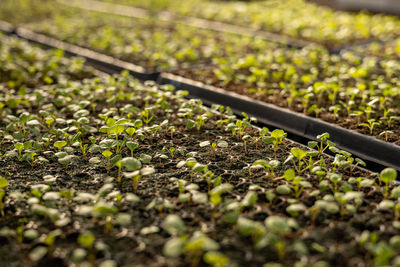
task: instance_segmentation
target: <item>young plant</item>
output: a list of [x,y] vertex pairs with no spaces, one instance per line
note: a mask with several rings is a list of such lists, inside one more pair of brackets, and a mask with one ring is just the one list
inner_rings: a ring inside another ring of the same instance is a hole
[[244,148],[245,154],[247,154],[247,140],[251,138],[251,136],[249,135],[245,135],[242,137]]
[[1,216],[4,216],[4,207],[3,200],[5,193],[4,188],[8,186],[8,180],[3,177],[0,177],[0,212]]
[[273,131],[272,131],[270,136],[264,136],[262,139],[263,142],[268,145],[272,143],[273,144],[273,148],[274,154],[276,157],[276,153],[280,144],[281,144],[284,138],[286,138],[287,134],[283,130],[277,129]]
[[152,167],[147,167],[131,172],[125,172],[123,173],[124,177],[128,178],[132,180],[133,190],[134,193],[136,193],[138,188],[138,182],[142,176],[146,176],[155,173],[155,169]]
[[334,185],[333,189],[332,190],[333,194],[334,193],[338,192],[338,187],[337,187],[339,182],[342,180],[342,174],[336,173],[329,173],[328,172],[327,177]]
[[22,152],[24,148],[24,144],[19,142],[17,143],[15,143],[14,146],[17,150],[18,154],[17,153],[17,158],[20,162],[22,157]]
[[267,160],[257,160],[251,165],[254,166],[261,166],[264,170],[269,178],[269,179],[272,183],[274,180],[274,169],[279,166],[280,162],[277,160],[265,161]]
[[380,124],[378,121],[377,123],[375,119],[370,119],[366,122],[368,123],[362,123],[358,125],[366,127],[369,129],[369,134],[372,135],[373,135],[373,130],[375,126],[379,126]]
[[67,145],[67,142],[65,141],[57,141],[54,143],[54,147],[58,148],[58,151],[61,152],[62,148]]
[[88,257],[90,261],[94,261],[95,259],[95,257],[93,249],[95,238],[94,234],[88,231],[84,231],[86,232],[83,232],[79,235],[77,240],[79,245],[80,245],[89,251],[89,253]]
[[277,239],[274,243],[278,253],[279,260],[283,262],[286,252],[286,244],[284,240],[284,237],[290,233],[292,231],[287,219],[284,218],[279,216],[268,216],[265,220],[265,224],[268,230],[275,234],[277,238],[275,239]]
[[395,169],[391,168],[387,168],[383,170],[382,170],[379,177],[379,181],[384,183],[385,184],[384,189],[384,194],[385,200],[388,196],[389,190],[389,185],[395,181],[397,177],[397,172]]
[[133,153],[135,149],[136,150],[139,146],[139,144],[135,142],[129,141],[126,142],[126,147],[130,150],[131,154],[131,157],[133,157]]
[[129,171],[135,171],[141,168],[142,166],[141,162],[137,159],[132,157],[126,157],[119,161],[115,163],[118,168],[118,173],[117,182],[120,183],[121,183],[121,173],[122,167]]
[[[285,163],[289,161],[292,161],[296,171],[297,171],[297,173],[301,174],[304,170],[301,169],[303,164],[304,164],[304,158],[307,156],[307,152],[306,152],[299,148],[292,148],[291,150],[291,154],[285,161]],[[297,159],[297,165],[296,162],[294,159],[294,158]]]
[[113,153],[111,151],[107,150],[105,151],[103,151],[102,154],[106,159],[107,161],[105,166],[107,171],[108,172],[109,172],[111,168],[111,164],[110,157],[111,157]]
[[[334,147],[335,145],[334,143],[327,139],[331,138],[329,133],[324,133],[322,134],[317,136],[318,141],[319,139],[319,143],[316,141],[312,141],[308,142],[308,147],[315,149],[315,147],[318,151],[320,157],[326,149],[330,147]],[[326,145],[323,144],[326,142]]]
[[198,115],[195,121],[194,120],[194,125],[195,125],[198,132],[199,132],[201,128],[205,123],[206,121],[207,123],[208,118],[207,114],[201,114],[203,115]]
[[65,171],[68,171],[68,167],[70,163],[74,160],[75,160],[76,156],[74,155],[68,155],[68,154],[58,158],[58,162],[62,164],[63,166],[64,164]]
[[88,146],[88,144],[83,144],[82,137],[82,132],[79,131],[78,133],[74,135],[71,141],[72,145],[73,144],[77,142],[78,142],[82,153],[82,156],[85,158],[87,154]]

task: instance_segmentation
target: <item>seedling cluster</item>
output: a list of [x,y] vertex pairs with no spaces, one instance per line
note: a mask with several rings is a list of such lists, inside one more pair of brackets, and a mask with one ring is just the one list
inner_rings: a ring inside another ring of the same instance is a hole
[[[0,262],[12,266],[198,266],[396,266],[400,263],[400,192],[396,169],[386,168],[377,174],[365,170],[366,162],[332,143],[330,134],[323,131],[305,146],[289,141],[284,130],[255,127],[256,119],[243,112],[238,119],[229,107],[219,105],[205,106],[201,100],[185,98],[189,93],[153,81],[139,82],[126,71],[114,76],[102,74],[86,66],[83,58],[65,58],[62,51],[44,50],[11,36],[0,35]],[[158,21],[155,16],[141,20],[75,9],[54,1],[46,1],[37,9],[31,9],[35,4],[28,0],[6,1],[0,16],[16,24],[29,22],[26,26],[61,39],[139,64],[149,69],[180,68],[199,63],[214,63],[195,69],[178,69],[176,73],[316,117],[390,141],[398,142],[399,126],[398,63],[392,60],[358,56],[352,52],[333,54],[323,47],[313,46],[297,49],[280,46],[260,39],[200,30],[177,23]],[[262,16],[256,5],[223,1],[228,13],[216,13],[222,3],[194,0],[184,2],[123,0],[125,4],[140,4],[156,13],[162,3],[168,4],[166,9],[184,15],[190,7],[196,16],[244,25],[320,42],[328,46],[394,34],[399,23],[397,18],[379,15],[338,13],[298,0],[283,1],[267,11],[275,16]],[[302,9],[295,12],[285,6],[294,4]],[[10,13],[11,7],[21,7],[19,14]],[[261,5],[271,5],[272,1],[263,1]],[[42,20],[50,15],[54,21]],[[346,29],[338,36],[337,29]]]

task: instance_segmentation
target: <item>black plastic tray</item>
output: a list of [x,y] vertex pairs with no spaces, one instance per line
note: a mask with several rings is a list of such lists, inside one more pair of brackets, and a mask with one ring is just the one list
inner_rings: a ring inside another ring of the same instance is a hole
[[175,85],[176,89],[189,91],[190,96],[202,99],[205,103],[210,104],[215,103],[231,107],[233,111],[239,113],[244,112],[256,118],[261,122],[274,127],[282,129],[288,132],[311,140],[315,140],[317,135],[327,132],[330,133],[331,141],[335,142],[338,147],[347,151],[365,160],[381,165],[380,170],[383,166],[392,167],[400,171],[400,146],[382,141],[370,136],[368,136],[313,118],[282,108],[241,95],[178,76],[171,74],[161,73],[159,84],[170,84]]
[[396,15],[400,15],[400,2],[397,0],[311,0],[318,4],[325,5],[338,10],[359,12],[360,11],[368,11],[374,13],[382,13]]

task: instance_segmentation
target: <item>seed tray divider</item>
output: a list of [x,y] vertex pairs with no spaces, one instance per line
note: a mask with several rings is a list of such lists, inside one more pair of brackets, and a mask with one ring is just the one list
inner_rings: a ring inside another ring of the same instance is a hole
[[[309,45],[318,45],[317,43],[270,32],[252,29],[247,27],[239,26],[227,23],[187,16],[183,16],[167,11],[162,11],[157,13],[156,19],[160,21],[178,23],[197,28],[232,34],[245,36],[254,38],[256,37],[279,44],[295,48],[302,48]],[[147,19],[152,17],[152,12],[146,9],[123,5],[117,4],[107,3],[95,0],[76,1],[56,0],[60,3],[65,5],[87,10],[110,14],[142,19]]]

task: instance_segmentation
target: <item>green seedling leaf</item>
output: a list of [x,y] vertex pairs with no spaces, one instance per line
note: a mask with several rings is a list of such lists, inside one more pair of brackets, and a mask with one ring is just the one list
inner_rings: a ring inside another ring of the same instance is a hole
[[122,159],[122,166],[128,170],[129,171],[134,171],[140,169],[142,166],[141,162],[138,159],[130,157],[126,157]]
[[193,171],[197,173],[202,173],[206,171],[207,169],[207,165],[199,164],[201,163],[197,163],[192,167],[192,171]]
[[54,155],[58,158],[62,158],[68,155],[68,153],[63,151],[61,152],[54,153],[56,154]]
[[323,141],[324,141],[330,138],[330,134],[328,133],[324,133],[320,135],[317,135],[317,139]]
[[184,249],[185,243],[181,238],[175,237],[166,242],[164,245],[163,249],[163,253],[165,256],[174,258],[178,257],[182,254]]
[[256,192],[250,191],[246,194],[246,195],[241,202],[241,204],[245,207],[250,207],[254,206],[254,205],[257,201],[258,197]]
[[296,157],[299,161],[300,160],[307,156],[307,153],[304,151],[298,148],[293,148],[292,147],[291,152],[295,158]]
[[268,229],[279,235],[285,235],[291,232],[291,229],[287,221],[287,219],[279,216],[270,216],[265,219],[265,224]]
[[67,155],[63,157],[58,159],[58,162],[64,165],[66,165],[72,162],[76,157],[75,155]]
[[122,160],[122,156],[121,154],[117,154],[119,155],[114,155],[116,156],[112,157],[110,161],[113,166],[116,165],[117,165],[118,162]]
[[229,262],[229,258],[222,254],[223,253],[212,251],[210,251],[205,254],[204,253],[203,259],[206,263],[212,266],[216,266],[221,267],[227,266]]
[[118,125],[120,124],[112,126],[109,130],[109,134],[118,134],[122,133],[125,129],[126,128],[122,125]]
[[296,217],[300,215],[299,214],[303,212],[307,209],[305,205],[301,203],[296,203],[298,204],[292,204],[287,207],[286,210],[292,217]]
[[309,141],[307,145],[308,147],[313,149],[314,148],[318,146],[318,142],[314,141]]
[[104,216],[102,217],[109,215],[114,214],[118,212],[118,210],[112,203],[108,203],[103,201],[100,201],[93,207],[93,211],[99,215]]
[[185,233],[186,232],[186,228],[184,223],[178,215],[172,214],[173,215],[168,215],[165,219],[163,223],[163,227],[165,231],[166,231],[171,235],[181,235]]
[[270,136],[266,136],[262,137],[262,142],[268,145],[269,144],[274,143],[272,142],[276,139],[274,137]]
[[46,247],[42,246],[36,246],[29,254],[29,258],[34,262],[38,261],[44,257],[47,253],[48,251]]
[[194,158],[188,158],[185,163],[187,167],[192,168],[197,164],[197,160]]
[[193,252],[202,250],[205,251],[209,251],[218,250],[219,248],[219,244],[215,241],[204,234],[198,231],[197,230],[186,244],[184,250]]
[[277,193],[282,195],[286,195],[291,193],[291,190],[289,186],[287,185],[279,185],[276,189]]
[[154,225],[146,227],[145,227],[141,229],[140,234],[143,235],[148,235],[152,234],[157,233],[160,231],[159,227],[158,227]]
[[283,130],[277,129],[271,132],[271,137],[276,138],[274,139],[279,139],[284,137],[285,136],[285,132]]
[[262,166],[266,168],[269,168],[270,166],[270,164],[265,160],[257,160],[251,165],[256,166]]
[[233,189],[233,185],[232,185],[228,183],[223,183],[225,184],[222,184],[212,189],[210,192],[211,195],[216,194],[221,194],[231,191]]
[[259,233],[261,233],[265,232],[264,226],[259,222],[248,219],[244,217],[239,217],[237,221],[237,225],[239,233],[244,236],[247,236]]
[[67,142],[65,141],[58,141],[54,143],[54,147],[58,148],[59,150],[60,152],[62,148],[67,145]]
[[391,168],[387,168],[383,170],[382,171],[380,174],[379,180],[385,183],[385,184],[389,184],[396,180],[397,176],[397,171],[395,169]]
[[153,157],[147,154],[140,154],[140,161],[145,164],[149,164],[151,162],[152,158]]
[[22,143],[18,143],[20,142],[16,143],[15,142],[14,146],[18,151],[22,151],[23,148],[24,150],[24,144]]
[[8,180],[6,178],[2,177],[0,177],[0,189],[4,188],[8,186]]
[[88,249],[91,249],[93,246],[95,239],[95,237],[91,232],[87,231],[82,233],[78,236],[78,243],[82,246]]
[[113,153],[111,151],[107,150],[105,151],[103,151],[102,154],[104,157],[108,159],[109,158],[110,158]]
[[394,188],[391,190],[391,198],[395,199],[399,199],[400,197],[400,186],[398,186]]
[[295,175],[295,171],[293,169],[289,169],[285,171],[283,176],[285,180],[290,181],[294,179]]
[[133,135],[136,131],[136,129],[131,127],[132,128],[127,128],[125,131],[131,138]]

